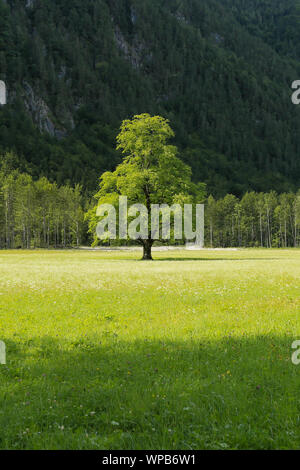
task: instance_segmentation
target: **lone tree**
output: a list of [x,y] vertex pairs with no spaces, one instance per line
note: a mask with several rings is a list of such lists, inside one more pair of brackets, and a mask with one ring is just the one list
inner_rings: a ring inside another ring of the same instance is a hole
[[[168,140],[174,136],[167,120],[159,116],[152,117],[148,114],[135,115],[132,120],[123,121],[117,140],[117,149],[121,150],[124,156],[123,162],[118,166],[114,172],[105,172],[100,179],[100,190],[95,196],[99,203],[88,215],[90,222],[90,231],[95,234],[95,227],[100,218],[96,216],[97,207],[108,203],[113,205],[117,208],[120,196],[127,196],[129,205],[138,204],[143,204],[150,215],[147,228],[148,234],[147,239],[140,238],[136,241],[143,246],[143,260],[152,260],[152,248],[154,241],[151,229],[151,215],[152,205],[192,203],[198,198],[203,199],[205,192],[205,185],[191,183],[191,169],[177,157],[177,147],[168,144]],[[160,234],[156,239],[163,240]]]

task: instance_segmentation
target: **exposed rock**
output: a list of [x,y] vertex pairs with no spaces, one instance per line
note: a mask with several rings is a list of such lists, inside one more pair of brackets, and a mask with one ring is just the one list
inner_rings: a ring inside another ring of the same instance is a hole
[[134,7],[131,7],[131,19],[133,26],[136,23],[137,19],[137,15],[136,11]]
[[184,14],[179,11],[178,11],[174,13],[170,13],[177,21],[186,25],[190,25],[190,21],[188,20]]
[[119,49],[121,50],[125,57],[131,64],[136,69],[140,67],[142,62],[142,54],[144,50],[144,46],[139,43],[132,45],[127,42],[122,33],[119,27],[115,24],[114,34],[115,32],[115,39]]
[[26,8],[30,8],[34,6],[34,4],[35,0],[26,0]]
[[59,128],[55,126],[51,111],[47,104],[44,101],[44,100],[35,94],[31,86],[26,82],[23,83],[24,93],[24,103],[26,108],[30,114],[33,120],[36,124],[41,132],[45,132],[49,133],[52,137],[63,138],[66,134],[66,130]]
[[212,33],[211,35],[213,40],[214,40],[215,43],[219,44],[223,43],[225,39],[224,38],[224,37],[217,33]]
[[178,12],[174,15],[177,20],[183,23],[188,24],[189,24],[188,20],[187,19],[182,13]]
[[58,77],[62,79],[63,78],[65,78],[67,70],[66,66],[62,65],[59,72],[58,73]]

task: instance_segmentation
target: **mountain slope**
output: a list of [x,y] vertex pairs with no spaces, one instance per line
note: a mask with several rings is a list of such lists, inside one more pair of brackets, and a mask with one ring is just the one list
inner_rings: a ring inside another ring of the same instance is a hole
[[114,149],[115,139],[121,120],[141,112],[157,113],[169,118],[176,135],[181,157],[192,166],[195,180],[207,181],[210,191],[217,195],[229,192],[240,194],[248,189],[265,190],[271,189],[284,190],[297,187],[300,175],[300,138],[297,131],[300,123],[300,109],[291,104],[291,83],[300,77],[300,51],[293,38],[299,37],[297,0],[292,0],[89,0],[73,0],[71,5],[63,0],[0,0],[0,78],[7,82],[9,105],[0,110],[0,149],[14,149],[19,156],[21,166],[26,166],[35,176],[43,174],[59,182],[80,182],[93,190],[102,171],[113,169],[121,157]]

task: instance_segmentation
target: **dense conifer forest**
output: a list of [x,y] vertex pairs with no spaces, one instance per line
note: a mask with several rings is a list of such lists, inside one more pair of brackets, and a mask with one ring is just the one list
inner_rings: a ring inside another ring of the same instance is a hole
[[7,83],[8,105],[0,110],[0,151],[14,151],[19,157],[21,170],[29,172],[34,179],[44,176],[59,184],[83,184],[87,191],[95,190],[99,176],[105,171],[114,169],[121,157],[115,150],[115,138],[122,120],[140,112],[159,114],[169,119],[175,131],[181,158],[192,167],[194,180],[207,182],[210,193],[218,197],[230,193],[240,196],[248,190],[267,191],[273,189],[278,191],[297,190],[300,174],[300,138],[299,134],[300,108],[291,104],[291,83],[300,77],[299,1],[292,0],[75,0],[70,3],[63,0],[0,0],[0,78]]

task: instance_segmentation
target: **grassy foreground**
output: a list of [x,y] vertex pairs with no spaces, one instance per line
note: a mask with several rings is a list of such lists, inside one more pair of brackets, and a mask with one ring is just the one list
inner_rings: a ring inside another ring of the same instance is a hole
[[271,449],[300,447],[300,368],[291,363],[291,343],[300,337],[300,250],[244,250],[239,251],[168,252],[155,254],[156,262],[140,262],[138,252],[0,252],[0,339],[7,344],[7,365],[0,365],[0,449]]

